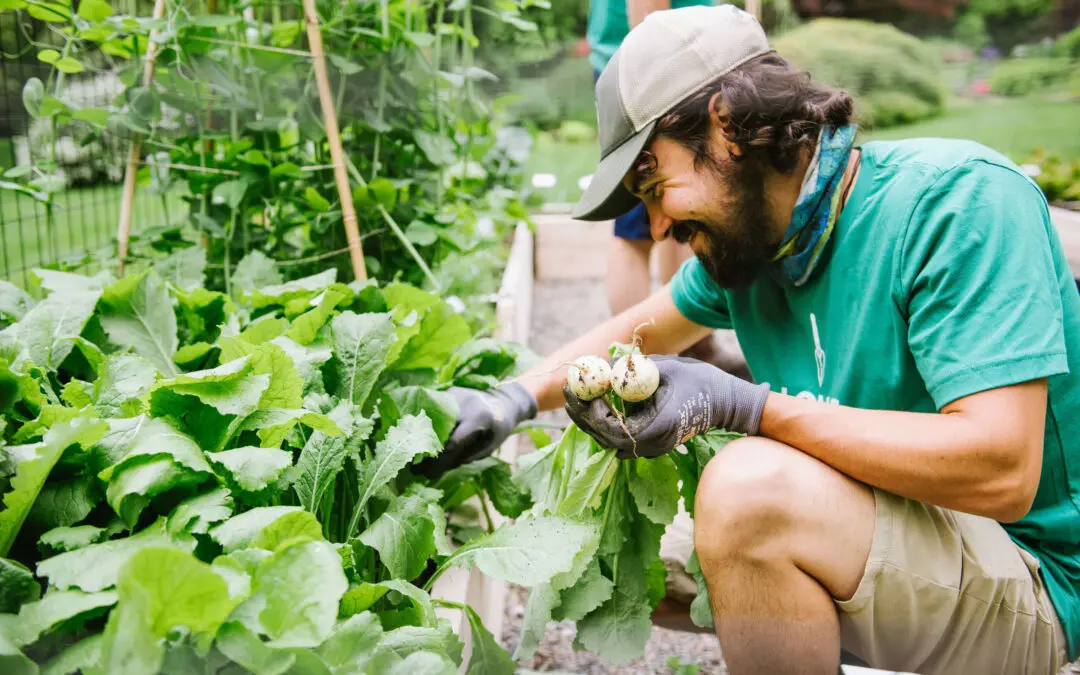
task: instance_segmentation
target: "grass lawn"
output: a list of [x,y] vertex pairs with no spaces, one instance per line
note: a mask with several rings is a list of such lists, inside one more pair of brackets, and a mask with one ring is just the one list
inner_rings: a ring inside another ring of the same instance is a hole
[[[1035,150],[1041,148],[1064,157],[1080,157],[1080,101],[1045,100],[1036,98],[975,101],[954,101],[945,114],[937,118],[906,126],[861,133],[862,141],[923,137],[965,138],[983,143],[1000,151],[1017,161],[1022,161]],[[549,203],[575,202],[581,195],[578,179],[592,173],[599,157],[599,149],[595,141],[576,143],[563,142],[548,134],[542,134],[537,140],[528,168],[531,173],[549,173],[555,176],[556,182],[553,187],[539,190]]]
[[[45,207],[28,197],[8,191],[0,191],[0,277],[25,288],[31,268],[83,255],[110,246],[115,240],[121,202],[121,187],[110,185],[66,191],[57,195],[51,229],[48,224]],[[132,215],[132,233],[153,225],[164,224],[165,206],[159,196],[144,193],[137,195]],[[170,217],[178,219],[186,207],[176,195],[168,195],[168,208]]]

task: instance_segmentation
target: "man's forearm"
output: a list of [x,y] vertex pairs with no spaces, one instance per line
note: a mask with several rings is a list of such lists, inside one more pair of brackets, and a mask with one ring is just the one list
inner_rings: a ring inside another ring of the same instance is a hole
[[710,333],[710,329],[688,321],[678,311],[671,298],[669,287],[665,286],[637,305],[601,324],[557,350],[517,380],[537,398],[539,410],[551,410],[564,404],[562,389],[566,379],[566,364],[584,355],[592,354],[605,357],[612,342],[630,342],[634,329],[647,323],[638,333],[642,341],[641,349],[646,353],[672,354],[682,351]]
[[627,6],[629,25],[631,30],[642,21],[648,13],[661,10],[670,9],[670,0],[627,0]]
[[[977,416],[961,410],[939,413],[917,413],[857,409],[772,393],[767,400],[758,434],[799,449],[859,481],[908,498],[1002,521],[1016,520],[1028,512],[1041,470],[1042,426],[1034,427],[1029,420],[1038,417],[1037,404],[1025,415],[1018,410],[1003,409],[994,424],[986,424],[986,407]],[[1029,383],[1018,387],[1038,387],[1038,383]],[[1001,403],[1007,403],[1005,396],[997,395]]]

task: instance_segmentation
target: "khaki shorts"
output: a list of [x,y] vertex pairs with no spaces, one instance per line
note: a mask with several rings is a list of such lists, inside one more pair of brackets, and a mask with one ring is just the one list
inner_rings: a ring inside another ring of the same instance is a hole
[[[1038,560],[1014,543],[997,521],[928,505],[875,489],[876,511],[875,533],[865,572],[852,599],[838,602],[842,647],[876,668],[929,675],[1054,675],[1066,664],[1066,641],[1041,579]],[[668,570],[667,591],[670,598],[688,604],[696,594],[696,583],[684,570],[693,548],[693,522],[682,510],[661,540],[661,555]]]

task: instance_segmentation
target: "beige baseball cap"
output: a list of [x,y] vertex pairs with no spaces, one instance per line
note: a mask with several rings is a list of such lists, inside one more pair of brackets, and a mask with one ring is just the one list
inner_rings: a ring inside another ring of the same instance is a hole
[[652,12],[627,35],[599,77],[595,88],[601,160],[586,190],[572,212],[574,219],[598,221],[616,218],[633,208],[638,201],[622,184],[622,180],[650,139],[658,119],[709,82],[754,58],[772,51],[762,27],[752,15],[731,4],[716,6],[693,6]]

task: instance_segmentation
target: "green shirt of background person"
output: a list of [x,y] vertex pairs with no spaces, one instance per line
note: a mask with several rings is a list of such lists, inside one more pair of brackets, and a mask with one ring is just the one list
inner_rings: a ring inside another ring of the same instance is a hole
[[636,25],[650,12],[665,9],[699,5],[710,6],[715,3],[710,0],[591,0],[587,30],[587,38],[590,48],[589,62],[597,73],[602,72],[607,63],[628,33],[632,26]]

